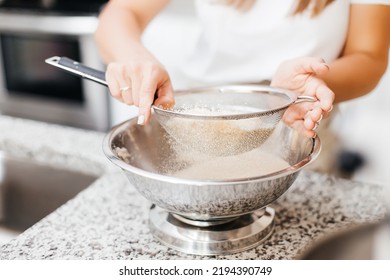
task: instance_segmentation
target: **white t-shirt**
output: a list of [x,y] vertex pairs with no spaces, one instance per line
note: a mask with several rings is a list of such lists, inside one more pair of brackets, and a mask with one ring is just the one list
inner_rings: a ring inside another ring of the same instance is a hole
[[313,18],[308,10],[299,15],[291,16],[291,11],[295,0],[257,0],[252,9],[245,13],[241,13],[233,8],[228,6],[212,4],[209,0],[195,0],[195,5],[200,27],[200,31],[192,47],[188,49],[179,67],[183,75],[194,84],[216,84],[238,82],[257,82],[263,80],[270,80],[280,63],[288,59],[304,56],[319,56],[330,62],[338,57],[344,45],[348,26],[350,4],[390,4],[390,0],[337,0],[328,5],[319,15]]

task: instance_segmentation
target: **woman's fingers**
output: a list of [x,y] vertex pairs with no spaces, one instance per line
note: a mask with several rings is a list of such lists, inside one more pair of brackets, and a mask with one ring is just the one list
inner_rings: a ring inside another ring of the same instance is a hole
[[317,75],[322,74],[320,75],[325,74],[329,71],[329,67],[325,62],[325,60],[319,57],[305,57],[289,61],[301,68],[296,71],[302,74],[310,74],[312,73]]
[[157,90],[157,81],[158,77],[155,77],[154,69],[149,69],[143,72],[143,75],[139,95],[139,105],[138,124],[142,125],[148,123],[150,116],[150,108],[154,101],[154,97]]
[[310,105],[306,102],[291,105],[286,111],[283,118],[287,125],[294,127],[304,134],[312,137],[315,136],[315,130],[323,117],[327,117],[332,109],[332,105],[334,101],[335,96],[332,90],[328,88],[324,81],[320,78],[329,71],[329,67],[322,58],[314,57],[303,57],[286,61],[281,64],[275,74],[272,80],[271,86],[282,87],[293,91],[300,95],[305,95],[314,97],[318,100]]
[[317,107],[312,110],[307,112],[307,114],[305,115],[303,123],[306,129],[311,130],[315,130],[318,126],[323,117],[321,108]]
[[121,67],[120,70],[119,78],[120,90],[123,102],[128,105],[133,105],[134,103],[132,92],[133,88],[132,89],[132,84],[131,80],[127,74],[126,68],[125,67]]
[[316,136],[316,132],[313,130],[307,129],[305,125],[303,120],[299,120],[299,121],[294,122],[294,124],[290,126],[299,132],[299,133],[305,136],[310,138],[314,138]]
[[141,82],[142,78],[142,74],[138,66],[130,66],[132,67],[128,67],[128,70],[131,76],[132,76],[131,82],[132,91],[132,95],[133,101],[135,106],[139,106],[140,92]]
[[332,90],[331,90],[323,83],[321,83],[317,88],[316,93],[315,93],[317,98],[320,102],[320,106],[322,110],[326,112],[330,112],[331,111],[333,107],[333,103],[335,98],[335,96]]
[[283,121],[288,125],[298,130],[299,132],[308,137],[315,137],[316,134],[315,131],[323,117],[323,110],[319,107],[318,102],[312,103],[306,102],[304,103],[296,104],[292,105],[288,108],[283,116]]
[[108,65],[106,73],[106,79],[112,96],[120,101],[130,105],[135,105],[139,107],[139,113],[138,124],[142,125],[148,123],[150,118],[151,108],[155,98],[156,93],[158,93],[158,103],[165,107],[170,107],[174,105],[174,100],[172,87],[169,76],[165,69],[158,63],[152,60],[149,61],[135,62],[127,64],[112,63]]
[[109,89],[112,96],[116,99],[122,102],[124,102],[123,101],[120,89],[121,87],[118,80],[117,81],[117,77],[115,69],[116,65],[112,63],[113,64],[109,64],[106,71],[106,80],[108,84]]
[[[150,118],[150,110],[151,106],[154,102],[155,96],[160,100],[155,104],[157,105],[161,105],[164,107],[171,107],[171,103],[173,106],[173,93],[171,83],[168,75],[165,69],[156,67],[152,65],[147,70],[143,72],[143,76],[142,83],[140,90],[139,109],[139,115],[138,124],[148,123]],[[161,104],[159,102],[164,102]]]
[[134,103],[132,95],[132,85],[130,77],[127,73],[126,69],[123,65],[115,63],[111,63],[108,67],[106,73],[106,79],[110,91],[112,96],[118,100],[129,105],[133,105]]
[[166,109],[172,108],[175,104],[173,90],[172,86],[170,81],[167,81],[167,82],[160,87],[159,87],[158,91],[158,95],[157,98],[154,103],[156,106],[160,106]]
[[298,120],[303,120],[305,117],[308,111],[312,110],[315,106],[315,103],[309,102],[301,102],[303,103],[289,105],[289,107],[284,114],[283,117],[284,122],[290,126]]

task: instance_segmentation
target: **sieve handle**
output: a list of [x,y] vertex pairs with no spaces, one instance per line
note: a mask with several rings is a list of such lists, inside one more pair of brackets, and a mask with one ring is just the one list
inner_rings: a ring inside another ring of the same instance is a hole
[[[109,86],[105,78],[106,72],[92,68],[83,64],[79,62],[66,57],[53,56],[45,60],[46,63],[65,71],[74,75],[87,79],[105,86]],[[156,91],[154,98],[154,102],[157,98],[157,92]]]
[[295,104],[305,102],[313,102],[320,101],[316,98],[311,96],[301,95],[299,96],[297,96],[297,98],[293,103]]
[[77,61],[75,61],[69,58],[65,57],[53,56],[55,57],[48,58],[44,61],[47,63],[60,69],[80,77],[96,82],[105,86],[109,86],[108,85],[105,79],[105,72],[86,66]]

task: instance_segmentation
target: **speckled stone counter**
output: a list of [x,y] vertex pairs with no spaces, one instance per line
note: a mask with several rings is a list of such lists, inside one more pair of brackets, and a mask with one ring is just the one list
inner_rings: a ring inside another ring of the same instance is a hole
[[302,251],[318,239],[330,233],[359,224],[374,222],[383,218],[386,212],[386,204],[383,199],[385,187],[340,179],[304,170],[300,174],[289,190],[270,206],[276,209],[275,228],[271,237],[258,247],[236,254],[211,257],[187,255],[168,248],[153,238],[148,227],[148,219],[150,203],[140,195],[128,181],[123,173],[105,158],[101,147],[104,134],[95,132],[0,116],[0,151],[4,151],[8,154],[100,176],[100,178],[73,199],[11,241],[0,248],[0,259],[292,259],[297,258]]

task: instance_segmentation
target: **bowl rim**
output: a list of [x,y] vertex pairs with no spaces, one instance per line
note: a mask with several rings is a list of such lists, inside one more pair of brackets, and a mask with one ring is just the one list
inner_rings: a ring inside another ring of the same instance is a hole
[[103,146],[102,144],[103,151],[107,158],[114,164],[122,169],[143,177],[146,177],[154,180],[161,181],[173,184],[198,185],[227,185],[244,183],[265,181],[287,176],[297,172],[317,158],[321,150],[321,142],[317,134],[314,138],[308,138],[308,140],[312,140],[312,145],[310,153],[300,161],[288,167],[275,172],[260,176],[225,180],[206,180],[188,179],[155,173],[136,167],[127,163],[122,160],[113,152],[111,144],[113,138],[127,127],[133,122],[137,126],[137,117],[134,117],[111,128],[109,132],[105,136],[103,140]]

